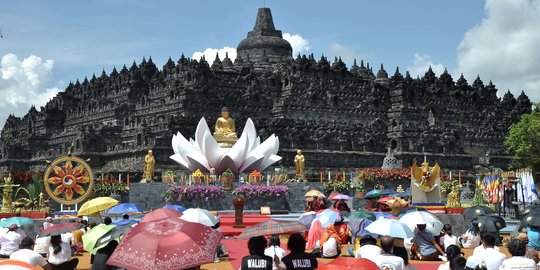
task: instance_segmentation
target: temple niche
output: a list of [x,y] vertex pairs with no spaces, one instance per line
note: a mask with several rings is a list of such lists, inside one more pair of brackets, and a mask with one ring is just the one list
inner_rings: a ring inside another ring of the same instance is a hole
[[322,169],[379,167],[389,147],[394,156],[406,164],[425,155],[447,169],[470,169],[490,152],[489,166],[505,168],[511,159],[503,144],[509,126],[519,120],[521,114],[531,112],[531,102],[523,92],[516,99],[509,91],[501,99],[496,96],[497,88],[491,81],[485,84],[480,77],[474,78],[471,85],[463,75],[456,80],[446,71],[437,76],[430,67],[422,77],[413,79],[407,71],[387,71],[388,66],[368,64],[359,59],[350,68],[338,57],[307,55],[293,56],[291,46],[275,28],[270,9],[261,7],[257,14],[254,27],[238,45],[236,59],[230,59],[228,55],[211,63],[180,56],[175,61],[171,58],[160,68],[148,57],[124,66],[70,83],[66,89],[41,108],[31,107],[24,117],[9,116],[2,129],[0,143],[0,166],[22,170],[40,168],[44,163],[66,153],[72,144],[75,155],[90,159],[90,163],[97,172],[137,172],[145,164],[141,157],[150,149],[154,151],[157,173],[180,168],[168,157],[173,154],[170,146],[172,133],[194,134],[199,119],[204,116],[209,123],[215,123],[222,107],[228,107],[233,114],[238,130],[242,130],[247,118],[251,118],[263,140],[272,134],[279,136],[281,162],[276,166],[290,166],[292,172],[297,148],[306,155],[306,177],[310,179]]

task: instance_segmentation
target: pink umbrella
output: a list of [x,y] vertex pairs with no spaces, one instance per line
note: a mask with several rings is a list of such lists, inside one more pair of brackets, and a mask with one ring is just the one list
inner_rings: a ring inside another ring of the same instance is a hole
[[182,213],[178,211],[171,208],[162,208],[155,210],[148,213],[142,218],[141,223],[150,222],[166,219],[175,218],[182,216]]
[[185,221],[178,218],[172,218],[170,219],[164,219],[151,222],[142,222],[130,231],[115,250],[107,264],[121,267],[132,270],[161,269],[177,270],[190,268],[214,261],[216,250],[222,237],[220,232],[202,224]]
[[333,196],[330,196],[329,199],[331,200],[350,200],[351,198],[350,196],[343,194],[337,194]]

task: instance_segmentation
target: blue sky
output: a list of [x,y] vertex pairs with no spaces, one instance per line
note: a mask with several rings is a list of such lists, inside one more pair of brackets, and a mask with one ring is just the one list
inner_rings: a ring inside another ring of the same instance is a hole
[[[277,1],[268,0],[265,5],[271,8],[276,28],[296,37],[295,50],[304,53],[313,53],[318,60],[322,54],[329,57],[340,56],[350,65],[354,58],[363,59],[378,69],[382,62],[389,73],[393,73],[397,65],[402,71],[410,70],[413,76],[422,75],[430,64],[438,75],[446,66],[455,79],[462,71],[471,84],[478,73],[486,84],[490,79],[499,89],[499,95],[510,88],[517,96],[523,89],[535,101],[540,100],[540,51],[540,0],[468,0],[434,1],[427,0],[393,1],[331,1],[313,0]],[[200,56],[194,52],[210,51],[213,57],[216,52],[207,49],[235,48],[253,27],[257,11],[264,1],[211,1],[207,0],[189,1],[165,1],[109,0],[79,1],[35,0],[31,1],[0,1],[0,29],[4,37],[0,40],[0,97],[7,101],[0,105],[0,118],[5,119],[10,112],[22,117],[31,104],[42,105],[58,91],[62,91],[69,82],[99,73],[104,69],[109,74],[113,66],[120,68],[125,64],[129,66],[135,60],[138,64],[143,56],[150,57],[161,68],[169,56],[177,60],[182,52],[188,57]]]

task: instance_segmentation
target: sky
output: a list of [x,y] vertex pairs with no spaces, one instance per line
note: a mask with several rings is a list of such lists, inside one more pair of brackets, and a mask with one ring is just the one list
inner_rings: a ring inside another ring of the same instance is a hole
[[236,46],[254,26],[257,9],[264,6],[271,8],[275,26],[293,46],[293,54],[314,54],[317,61],[323,54],[333,61],[334,57],[341,57],[350,67],[355,59],[370,63],[376,73],[382,63],[391,76],[398,66],[403,74],[407,69],[413,77],[422,76],[430,65],[438,76],[447,68],[456,81],[462,72],[470,85],[479,74],[485,85],[491,80],[499,90],[499,97],[509,90],[517,97],[523,90],[535,103],[540,100],[540,0],[453,0],[443,1],[421,0],[342,0],[338,1],[316,0],[230,0],[226,1],[208,0],[187,1],[99,0],[78,1],[42,0],[0,1],[0,100],[0,123],[4,121],[10,113],[20,117],[27,113],[31,105],[42,106],[72,81],[101,74],[103,69],[108,75],[114,67],[118,68],[151,57],[160,70],[170,56],[176,62],[182,53],[187,57],[199,58],[204,54],[208,62],[213,60],[217,51],[222,58],[227,50],[234,60]]

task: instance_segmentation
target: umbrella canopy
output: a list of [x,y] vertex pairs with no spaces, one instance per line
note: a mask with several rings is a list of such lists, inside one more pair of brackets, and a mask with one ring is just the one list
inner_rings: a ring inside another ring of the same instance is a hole
[[361,210],[360,211],[352,212],[349,216],[348,218],[351,220],[354,219],[364,219],[362,218],[368,219],[373,221],[376,220],[376,216],[372,213]]
[[383,197],[378,200],[379,203],[384,203],[392,200],[396,200],[395,199],[394,197],[390,197],[386,196],[387,197]]
[[477,220],[478,222],[478,226],[480,230],[480,232],[489,232],[498,233],[500,229],[507,227],[505,221],[502,217],[494,215],[480,215],[480,216],[473,218],[472,221]]
[[83,246],[84,249],[92,254],[96,253],[98,249],[96,247],[95,249],[96,243],[96,241],[101,237],[117,226],[111,225],[102,225],[100,226],[95,226],[82,236]]
[[153,222],[148,222],[139,224],[128,233],[117,247],[107,263],[107,264],[121,267],[132,270],[163,269],[176,270],[189,268],[214,261],[216,250],[222,237],[220,232],[198,223],[189,222],[179,219],[163,219]]
[[374,198],[378,198],[382,196],[381,191],[382,190],[374,190],[376,189],[372,190],[366,193],[365,198],[368,199]]
[[4,261],[0,261],[0,269],[13,270],[27,270],[25,269],[31,270],[38,269],[33,266],[25,262],[20,261],[16,260],[2,260]]
[[326,264],[321,264],[319,261],[319,266],[316,268],[319,270],[349,270],[351,269],[345,266],[338,265]]
[[216,225],[219,221],[219,219],[208,211],[209,210],[197,208],[191,208],[184,211],[182,216],[180,218],[186,221],[188,221],[202,224],[210,227]]
[[118,240],[123,236],[127,234],[132,228],[128,225],[125,225],[121,226],[117,226],[113,228],[104,234],[95,241],[94,250],[98,250],[101,248],[106,246],[107,244],[113,240]]
[[53,236],[58,235],[76,230],[80,228],[81,228],[82,224],[81,223],[73,222],[63,222],[65,223],[60,223],[52,225],[45,229],[40,230],[39,236],[37,237]]
[[383,196],[388,196],[397,192],[393,189],[384,189],[380,191],[380,194]]
[[337,194],[333,194],[327,199],[332,200],[350,200],[351,198],[350,196],[343,194],[335,193]]
[[111,222],[113,223],[111,224],[117,226],[122,226],[127,225],[131,226],[131,225],[139,223],[141,221],[134,219],[122,219]]
[[400,221],[391,219],[379,219],[368,225],[365,229],[370,232],[376,234],[383,236],[389,236],[397,238],[408,238],[414,236],[413,231],[405,224]]
[[101,212],[106,210],[120,203],[116,200],[112,198],[108,197],[99,197],[90,200],[84,203],[81,207],[78,212],[78,216],[82,216],[89,215]]
[[426,230],[430,232],[434,235],[439,235],[444,225],[440,222],[439,218],[429,212],[425,211],[417,211],[415,212],[410,212],[402,216],[399,220],[408,226],[412,231],[416,228],[418,224],[426,224]]
[[170,204],[166,205],[165,204],[164,208],[170,208],[176,210],[180,212],[183,212],[187,209],[183,206],[179,205],[168,205]]
[[162,208],[155,210],[148,213],[142,218],[141,223],[150,222],[166,219],[174,218],[178,218],[183,215],[182,214],[182,213],[170,208]]
[[107,211],[107,213],[112,214],[119,214],[138,213],[142,213],[143,211],[137,204],[133,203],[121,203],[123,204],[119,204],[111,208]]
[[375,238],[379,236],[378,235],[368,232],[368,231],[364,229],[373,222],[374,221],[372,221],[368,219],[351,219],[353,220],[349,220],[349,227],[353,237],[363,237],[368,234]]
[[311,225],[311,224],[316,217],[316,212],[312,211],[304,213],[298,218],[298,223],[299,223],[309,228]]
[[525,228],[528,226],[540,226],[540,213],[529,213],[529,214],[522,217],[520,221],[520,230],[521,228]]
[[341,216],[340,216],[339,212],[336,211],[332,209],[326,209],[316,214],[316,219],[318,219],[321,223],[322,227],[324,228],[329,225],[341,220]]
[[407,213],[411,212],[415,212],[422,211],[428,212],[429,211],[424,208],[420,207],[406,207],[408,208],[403,208],[403,209],[399,211],[397,215],[400,217]]
[[388,212],[374,212],[373,214],[375,215],[376,219],[399,219],[396,216]]
[[375,263],[368,259],[364,258],[343,257],[339,257],[326,264],[328,265],[332,265],[343,266],[349,269],[375,270],[380,270],[380,269]]
[[469,220],[481,215],[486,215],[493,214],[494,212],[492,209],[486,206],[474,206],[466,209],[463,213],[464,218],[465,220]]
[[29,218],[23,217],[10,217],[0,221],[0,227],[8,228],[10,225],[15,224],[19,227],[26,225],[31,225],[33,224],[33,220]]
[[321,191],[313,189],[314,190],[311,190],[305,193],[305,197],[310,197],[314,196],[319,197],[325,197],[325,196]]
[[390,195],[393,197],[410,197],[411,195],[410,188],[408,188],[403,192],[397,192]]
[[290,222],[271,220],[266,221],[251,227],[245,229],[238,237],[238,239],[248,239],[255,236],[276,235],[292,232],[298,232],[307,231],[308,229],[307,227],[295,221]]
[[533,205],[535,206],[531,206],[526,209],[520,214],[525,215],[526,215],[530,213],[540,213],[540,205]]

